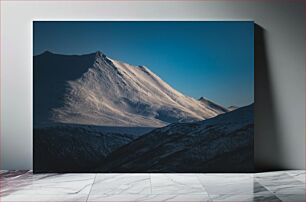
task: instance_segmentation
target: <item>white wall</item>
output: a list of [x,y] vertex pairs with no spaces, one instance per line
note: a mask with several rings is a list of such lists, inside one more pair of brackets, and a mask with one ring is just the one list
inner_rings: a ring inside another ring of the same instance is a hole
[[226,1],[194,1],[190,2],[176,1],[77,1],[73,2],[49,1],[1,1],[1,148],[1,169],[32,169],[32,163],[32,30],[32,20],[135,20],[139,19],[152,20],[176,20],[180,19],[197,20],[253,20],[264,28],[267,63],[255,68],[262,70],[255,70],[256,78],[256,104],[255,135],[256,161],[269,167],[275,167],[291,169],[305,168],[305,88],[304,81],[305,77],[304,20],[304,4],[302,0],[289,1],[246,1],[228,0]]

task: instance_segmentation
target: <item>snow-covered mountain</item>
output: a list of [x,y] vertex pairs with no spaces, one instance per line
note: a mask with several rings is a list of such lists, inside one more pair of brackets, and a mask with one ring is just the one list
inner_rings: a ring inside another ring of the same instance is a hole
[[165,127],[156,129],[123,146],[109,155],[96,171],[107,172],[252,172],[254,168],[253,161],[253,143],[254,133],[253,104],[248,106],[240,108],[234,111],[219,115],[213,118],[202,121],[190,123],[179,123],[171,124]]
[[77,56],[60,55],[47,52],[34,57],[34,124],[40,124],[52,122],[61,123],[112,126],[125,126],[160,127],[177,122],[188,122],[204,120],[228,111],[226,109],[208,100],[198,100],[184,95],[173,88],[146,67],[144,66],[133,66],[110,58],[98,51],[92,54]]

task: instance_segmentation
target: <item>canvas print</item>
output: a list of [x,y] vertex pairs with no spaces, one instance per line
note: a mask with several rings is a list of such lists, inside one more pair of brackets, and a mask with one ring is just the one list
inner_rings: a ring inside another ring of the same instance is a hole
[[33,118],[34,122],[33,129],[34,172],[74,172],[155,173],[228,172],[253,172],[254,150],[253,146],[254,132],[254,24],[250,21],[96,21],[34,21],[33,26]]

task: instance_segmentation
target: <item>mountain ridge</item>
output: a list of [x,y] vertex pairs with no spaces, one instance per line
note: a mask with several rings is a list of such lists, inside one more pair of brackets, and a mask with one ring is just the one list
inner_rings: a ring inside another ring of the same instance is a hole
[[[65,55],[57,54],[47,51],[34,57],[34,76],[35,78],[48,76],[52,82],[54,77],[63,77],[59,82],[50,84],[40,80],[34,84],[34,102],[41,108],[50,110],[39,117],[40,113],[37,109],[34,113],[34,123],[45,122],[51,122],[116,126],[131,126],[160,127],[176,122],[189,122],[202,120],[213,117],[227,111],[223,107],[213,103],[207,104],[190,97],[184,95],[162,80],[147,67],[142,65],[135,66],[116,60],[110,58],[100,51],[93,53],[82,55]],[[48,90],[51,91],[53,101],[45,100],[48,95]],[[48,86],[46,91],[42,93],[41,86]],[[47,69],[55,69],[56,75]],[[82,60],[82,64],[76,64],[78,60]],[[57,81],[60,79],[56,78],[53,80]],[[76,76],[69,76],[70,73]],[[46,107],[44,101],[48,103]]]
[[254,117],[253,119],[254,104],[252,104],[233,111],[219,115],[210,119],[191,123],[176,123],[160,128],[154,130],[121,147],[110,154],[100,165],[97,170],[105,172],[150,172],[243,172],[252,172],[254,168],[253,161],[253,143]]

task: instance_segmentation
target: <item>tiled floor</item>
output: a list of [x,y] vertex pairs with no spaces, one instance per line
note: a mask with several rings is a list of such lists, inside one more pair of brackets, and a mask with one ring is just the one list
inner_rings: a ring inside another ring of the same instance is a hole
[[253,174],[40,174],[34,175],[29,171],[1,171],[0,194],[0,201],[28,201],[52,201],[69,202],[76,201],[109,202],[113,201],[117,202],[126,201],[150,201],[154,202],[165,201],[188,201],[192,202],[203,201],[229,201],[233,202],[240,201],[246,202],[251,201],[269,201],[300,202],[305,201],[305,171],[296,171],[283,171]]

